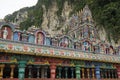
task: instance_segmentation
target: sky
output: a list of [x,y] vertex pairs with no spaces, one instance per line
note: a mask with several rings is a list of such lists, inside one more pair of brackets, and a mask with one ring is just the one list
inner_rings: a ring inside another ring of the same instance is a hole
[[6,15],[11,14],[15,11],[16,11],[24,7],[29,7],[34,6],[37,2],[39,0],[0,0],[0,19],[3,19]]

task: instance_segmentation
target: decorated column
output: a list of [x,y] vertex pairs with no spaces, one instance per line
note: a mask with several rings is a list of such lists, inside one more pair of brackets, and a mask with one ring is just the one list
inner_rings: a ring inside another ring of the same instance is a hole
[[108,78],[111,78],[110,71],[109,69],[108,72]]
[[14,74],[14,71],[15,65],[10,65],[11,69],[10,78],[13,78]]
[[120,66],[117,66],[117,73],[119,80],[120,78]]
[[56,71],[56,64],[52,63],[50,66],[51,79],[54,80],[55,79]]
[[80,80],[81,76],[80,78],[80,65],[76,65],[75,68],[76,66],[76,78],[79,80]]
[[116,70],[115,68],[115,78],[118,78],[117,68]]
[[112,73],[111,78],[114,78],[114,72],[113,74],[114,70],[111,70],[111,75]]
[[88,67],[87,71],[87,75],[89,79],[90,77],[90,71]]
[[37,78],[40,78],[40,66],[37,66]]
[[92,77],[94,80],[95,76],[94,69],[92,69]]
[[44,69],[44,78],[47,78],[48,74],[47,72],[48,70],[48,66],[45,66]]
[[31,69],[32,69],[32,65],[29,65],[28,67],[29,71],[28,76],[30,78],[32,78]]
[[6,65],[2,64],[0,66],[1,71],[0,69],[0,78],[3,78],[3,70],[5,66]]
[[44,67],[41,66],[41,78],[44,78],[45,71]]
[[116,69],[115,71],[115,75],[114,73],[116,79],[117,77],[118,79],[118,74]]
[[104,78],[104,72],[102,68],[100,71],[101,78]]
[[26,61],[19,61],[18,68],[19,68],[18,72],[18,76],[19,80],[24,80],[25,69],[26,65]]
[[59,73],[58,72],[58,77],[61,78],[61,75],[62,67],[58,67]]
[[97,80],[100,80],[100,67],[101,66],[97,65],[95,67],[96,72],[96,76]]
[[82,68],[82,78],[85,78],[84,73],[84,68]]
[[65,67],[65,78],[68,78],[68,67]]
[[104,70],[105,78],[107,78],[107,70],[106,69]]
[[74,78],[74,69],[75,68],[71,67],[71,78]]

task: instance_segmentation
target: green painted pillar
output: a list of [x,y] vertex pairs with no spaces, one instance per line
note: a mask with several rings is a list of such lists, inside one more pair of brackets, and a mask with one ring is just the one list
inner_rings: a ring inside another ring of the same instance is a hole
[[26,65],[26,61],[19,61],[18,68],[19,68],[18,72],[18,76],[19,80],[24,80],[25,69]]
[[75,67],[76,71],[76,78],[79,80],[80,80],[81,76],[80,78],[80,65],[76,65]]
[[80,65],[77,65],[75,66],[76,70],[76,78],[79,80],[80,80],[81,76],[80,78]]

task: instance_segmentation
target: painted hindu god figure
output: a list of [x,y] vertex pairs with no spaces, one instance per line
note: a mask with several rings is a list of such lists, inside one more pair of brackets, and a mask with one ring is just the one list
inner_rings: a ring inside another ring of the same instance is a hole
[[113,55],[112,54],[114,53],[113,48],[111,45],[109,49],[109,54]]
[[106,46],[102,45],[100,47],[100,52],[103,54],[105,54],[105,47]]
[[5,27],[5,29],[3,31],[3,39],[7,39],[8,34],[7,27]]
[[37,42],[37,43],[42,45],[44,43],[43,40],[44,42],[44,37],[42,33],[38,33]]
[[84,42],[83,43],[83,47],[82,45],[83,51],[91,51],[90,43],[86,41]]
[[68,38],[63,38],[61,41],[60,46],[64,47],[68,47],[69,46],[69,42]]

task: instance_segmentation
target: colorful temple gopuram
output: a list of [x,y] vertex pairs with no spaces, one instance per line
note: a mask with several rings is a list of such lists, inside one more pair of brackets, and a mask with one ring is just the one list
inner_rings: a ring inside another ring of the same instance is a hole
[[34,27],[30,27],[27,31],[21,31],[18,26],[17,26],[12,23],[4,22],[0,22],[0,80],[120,80],[120,47],[115,47],[106,41],[100,40],[98,33],[99,32],[95,29],[95,25],[92,18],[91,12],[88,7],[89,6],[85,6],[77,15],[73,15],[70,19],[67,26],[69,29],[68,34],[64,35],[64,34],[57,35],[53,37],[50,37],[46,32]]

